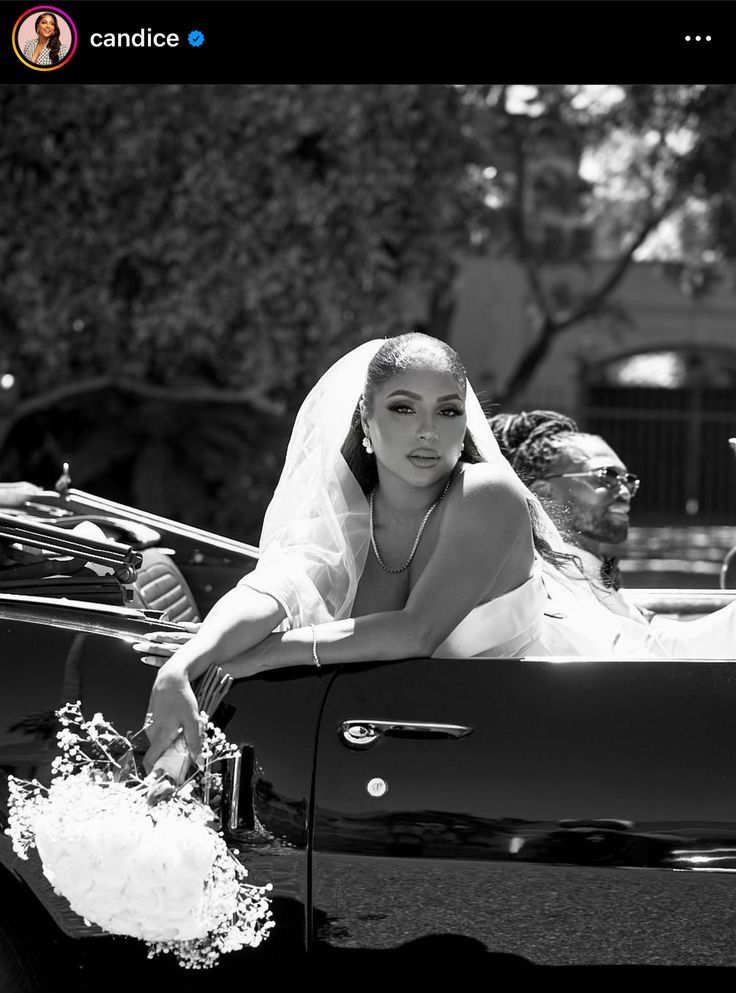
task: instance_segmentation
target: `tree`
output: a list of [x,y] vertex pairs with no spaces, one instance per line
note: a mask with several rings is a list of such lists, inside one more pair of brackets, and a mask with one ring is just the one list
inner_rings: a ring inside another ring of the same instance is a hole
[[[458,262],[469,251],[514,256],[527,273],[535,340],[504,388],[507,403],[525,387],[556,340],[578,322],[612,308],[613,291],[665,217],[677,220],[678,264],[685,267],[684,284],[699,292],[709,283],[702,260],[734,255],[734,137],[729,130],[736,99],[728,86],[528,86],[369,85],[169,86],[7,86],[0,91],[3,143],[0,155],[0,452],[3,476],[52,483],[63,460],[71,462],[74,483],[146,508],[253,540],[276,477],[294,409],[316,376],[353,343],[406,329],[403,301],[407,287],[419,288],[428,302],[423,329],[447,338],[452,320]],[[560,261],[584,268],[603,253],[610,266],[601,283],[585,295],[556,273]]]
[[465,101],[451,86],[366,85],[5,87],[0,94],[4,139],[0,159],[0,266],[0,445],[6,475],[55,474],[61,460],[70,461],[76,485],[111,487],[107,494],[252,538],[275,477],[292,411],[316,376],[342,351],[361,340],[402,330],[401,293],[408,283],[430,287],[439,329],[460,252],[468,248],[480,201],[467,165],[475,154]]
[[[476,132],[485,138],[486,199],[492,209],[493,251],[513,256],[523,268],[527,279],[534,336],[503,388],[503,401],[510,404],[528,385],[555,342],[567,330],[592,317],[617,310],[611,299],[629,268],[667,218],[673,218],[671,254],[677,258],[679,278],[685,292],[703,292],[711,275],[708,264],[734,253],[733,221],[736,217],[733,162],[736,142],[730,126],[736,104],[731,86],[697,86],[639,85],[601,88],[565,86],[463,88],[464,98],[476,109]],[[606,271],[593,289],[581,294],[558,269],[560,262],[587,269],[595,259],[607,261]],[[584,166],[594,158],[593,178],[586,179]]]

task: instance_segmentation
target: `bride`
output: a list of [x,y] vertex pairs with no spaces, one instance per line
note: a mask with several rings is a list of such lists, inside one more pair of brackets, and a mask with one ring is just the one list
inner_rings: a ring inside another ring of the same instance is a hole
[[172,655],[159,670],[152,692],[147,765],[151,769],[181,728],[193,758],[200,752],[199,718],[191,681],[216,664],[237,679],[273,668],[401,659],[412,657],[514,656],[546,653],[539,639],[547,596],[538,552],[550,562],[561,557],[559,537],[539,504],[501,454],[456,352],[438,339],[415,333],[363,344],[332,365],[308,395],[296,418],[281,477],[264,519],[257,567],[215,604],[194,636],[176,646],[165,631],[151,637],[157,652]]

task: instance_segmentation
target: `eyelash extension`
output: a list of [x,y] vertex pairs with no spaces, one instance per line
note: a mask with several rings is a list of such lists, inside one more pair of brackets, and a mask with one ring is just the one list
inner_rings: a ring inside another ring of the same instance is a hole
[[[444,414],[451,414],[454,416],[461,416],[464,411],[451,407],[440,408],[439,413]],[[397,405],[389,407],[390,410],[398,413],[406,410],[414,412],[414,408],[406,404],[397,404]]]

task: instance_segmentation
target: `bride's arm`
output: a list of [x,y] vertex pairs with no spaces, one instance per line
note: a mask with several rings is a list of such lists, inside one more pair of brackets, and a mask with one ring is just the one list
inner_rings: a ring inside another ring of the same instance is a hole
[[[531,573],[533,553],[529,515],[523,491],[510,480],[498,477],[488,465],[471,466],[463,475],[460,484],[450,490],[435,549],[425,569],[402,610],[377,613],[316,626],[318,656],[321,663],[342,663],[389,660],[430,655],[491,588],[519,541],[528,553],[528,572],[519,578],[519,584]],[[268,637],[224,667],[237,678],[273,668],[314,664],[312,628],[300,628]]]
[[151,694],[149,710],[153,715],[153,722],[147,731],[151,746],[145,758],[145,764],[150,769],[182,728],[189,751],[195,759],[201,750],[198,709],[190,683],[212,665],[221,665],[264,639],[285,618],[285,609],[272,597],[241,584],[223,596],[212,608],[193,637],[173,654],[159,670]]

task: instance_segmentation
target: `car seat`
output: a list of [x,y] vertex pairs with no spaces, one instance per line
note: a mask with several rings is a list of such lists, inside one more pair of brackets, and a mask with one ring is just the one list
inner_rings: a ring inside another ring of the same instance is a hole
[[165,619],[173,622],[196,622],[200,620],[200,614],[190,588],[178,566],[170,554],[156,548],[148,548],[141,551],[143,561],[137,572],[137,577],[132,586],[134,594],[131,606],[164,611]]

